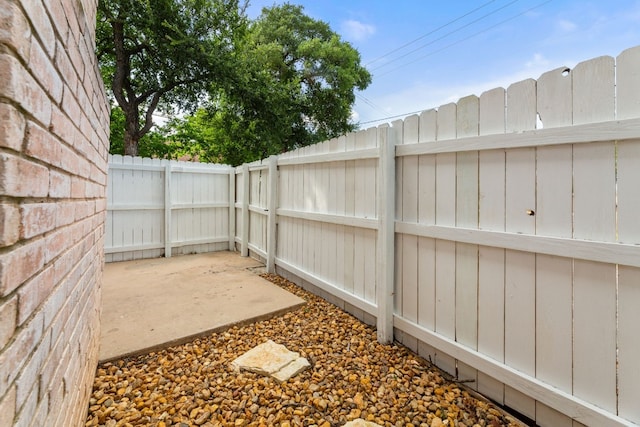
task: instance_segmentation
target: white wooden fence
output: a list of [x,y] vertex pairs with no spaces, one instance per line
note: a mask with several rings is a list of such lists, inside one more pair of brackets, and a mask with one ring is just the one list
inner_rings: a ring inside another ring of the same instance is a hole
[[625,51],[616,58],[603,57],[543,74],[538,80],[527,80],[463,99],[386,126],[370,129],[237,168],[113,157],[110,163],[106,243],[107,261],[238,247],[242,254],[264,258],[268,268],[311,289],[369,323],[376,324],[380,341],[398,340],[489,397],[516,410],[544,426],[577,426],[640,425],[640,102],[640,47]]
[[177,254],[205,252],[229,249],[233,244],[234,231],[229,225],[234,212],[230,197],[235,183],[233,178],[234,169],[229,166],[172,161],[113,155],[109,157],[108,200],[105,236],[105,256],[107,262],[156,257]]
[[491,398],[518,411],[544,426],[640,425],[640,145],[640,47],[624,51],[618,58],[603,57],[543,74],[538,80],[527,80],[473,96],[379,128],[374,128],[237,168],[236,239],[243,253],[264,257],[268,268],[311,288],[370,323],[377,323],[379,337],[383,342],[395,338]]

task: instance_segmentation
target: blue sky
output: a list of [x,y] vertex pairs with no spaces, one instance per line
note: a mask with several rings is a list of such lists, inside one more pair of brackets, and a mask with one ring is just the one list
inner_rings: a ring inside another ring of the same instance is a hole
[[[510,84],[528,78],[537,78],[544,72],[560,67],[572,67],[579,62],[603,55],[616,56],[623,50],[640,44],[640,0],[439,0],[397,0],[393,1],[359,0],[293,0],[289,3],[302,5],[309,16],[326,22],[361,53],[362,61],[373,74],[372,85],[358,94],[353,116],[365,128],[393,120],[372,121],[436,107],[471,94],[479,95],[486,90],[501,86],[506,88]],[[271,0],[252,0],[248,13],[255,18],[263,7],[284,2]]]

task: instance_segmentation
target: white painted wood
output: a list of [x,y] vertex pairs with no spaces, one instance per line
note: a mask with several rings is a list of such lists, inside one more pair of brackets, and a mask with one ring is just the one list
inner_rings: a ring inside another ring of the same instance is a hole
[[278,164],[282,166],[293,165],[312,164],[317,163],[342,161],[368,159],[374,159],[378,157],[378,150],[375,148],[364,148],[362,149],[351,150],[342,152],[333,152],[324,154],[308,155],[300,157],[296,157],[280,159]]
[[277,215],[285,217],[304,219],[309,221],[324,222],[358,228],[372,229],[376,229],[378,225],[378,221],[376,219],[362,218],[351,216],[334,215],[310,212],[281,209],[277,209]]
[[616,411],[616,265],[602,264],[588,261],[574,260],[574,331],[573,392],[575,396],[614,413]]
[[615,60],[607,55],[577,64],[572,72],[573,78],[572,86],[573,90],[573,124],[594,123],[615,120]]
[[571,418],[552,408],[539,402],[536,402],[536,424],[542,427],[573,427],[573,421]]
[[[409,321],[417,322],[418,316],[418,238],[410,235],[403,235],[402,240],[402,262],[399,266],[401,282],[397,284],[402,288],[401,314]],[[408,222],[418,222],[418,193],[419,189],[418,174],[418,156],[411,156],[403,158],[402,175],[398,177],[402,182],[402,191],[400,195],[402,207],[401,220]],[[413,143],[418,141],[419,133],[419,117],[415,115],[405,118],[403,132],[403,143]]]
[[[403,264],[403,235],[396,234],[395,239],[395,257],[394,261],[396,266],[395,271],[394,306],[394,313],[402,313],[403,294],[402,277],[403,272],[401,267]],[[403,213],[402,211],[403,207],[402,200],[403,188],[404,180],[397,178],[403,176],[404,159],[396,158],[395,199],[395,218],[402,218]],[[393,137],[397,147],[401,146],[403,142],[403,120],[397,120],[392,123],[390,130],[393,134]]]
[[[376,299],[377,275],[377,265],[376,261],[377,245],[377,231],[365,230],[364,236],[365,252],[365,266],[364,277],[365,289],[364,296],[366,300],[375,303]],[[366,166],[365,191],[368,196],[365,201],[365,216],[377,219],[378,205],[377,189],[380,184],[378,180],[378,173],[379,161],[376,159],[369,159],[365,161]],[[378,149],[378,133],[376,128],[371,128],[367,130],[367,146]]]
[[172,215],[172,193],[171,188],[172,184],[171,171],[171,165],[168,161],[164,166],[164,190],[165,188],[164,197],[164,204],[165,212],[164,210],[165,231],[164,236],[165,248],[164,254],[166,258],[172,257],[171,256],[172,222],[173,222]]
[[434,154],[495,149],[532,147],[568,144],[584,144],[611,140],[623,141],[636,139],[640,131],[640,119],[627,119],[618,121],[560,127],[556,128],[522,131],[515,136],[510,134],[485,135],[460,139],[455,141],[455,145],[450,144],[455,140],[448,139],[433,143],[410,144],[397,147],[396,153],[397,157],[427,154]]
[[520,390],[540,402],[590,426],[630,426],[633,424],[609,411],[592,404],[568,393],[561,391],[514,368],[496,361],[489,357],[471,350],[459,343],[410,322],[398,316],[394,316],[394,325],[400,329],[467,364],[475,367],[509,386],[512,390]]
[[[507,93],[506,128],[507,134],[515,132],[519,133],[536,129],[537,108],[536,87],[536,81],[532,79],[528,79],[508,86]],[[511,141],[511,143],[502,147],[490,147],[488,143],[483,144],[489,148],[506,148],[516,142],[512,136],[501,136],[504,141]],[[519,135],[517,142],[523,138]]]
[[276,212],[278,196],[277,191],[278,180],[277,157],[272,155],[269,159],[268,180],[268,193],[269,197],[268,204],[268,219],[267,242],[267,264],[266,262],[267,273],[275,273],[276,242],[277,234]]
[[615,241],[615,145],[611,143],[596,143],[583,146],[575,146],[573,155],[574,159],[574,237],[580,239],[602,241]]
[[572,125],[573,101],[573,95],[572,86],[573,72],[567,67],[561,67],[545,73],[539,77],[537,85],[537,109],[540,121],[545,129],[569,125]]
[[640,97],[637,96],[640,91],[640,46],[636,46],[622,52],[616,59],[616,85],[617,89],[616,94],[616,115],[617,119],[621,120],[640,117]]
[[430,110],[424,111],[420,114],[419,119],[419,136],[418,141],[419,143],[430,142],[436,141],[437,131],[437,110],[432,109]]
[[[436,268],[435,243],[434,239],[418,237],[418,314],[417,323],[434,332],[436,321],[435,315],[436,309],[436,283],[435,274]],[[418,156],[418,222],[425,224],[435,224],[436,218],[436,159],[434,155]],[[420,114],[419,123],[419,132],[418,141],[422,143],[436,140],[437,128],[437,110],[429,110]],[[428,344],[418,342],[418,351],[421,356],[433,362],[436,358],[436,350]]]
[[241,256],[247,257],[249,254],[249,250],[248,246],[249,242],[249,225],[250,223],[249,218],[250,184],[250,174],[248,165],[246,163],[242,168],[243,185],[242,200],[242,218],[241,241],[242,241],[241,248]]
[[[477,321],[478,351],[491,357],[500,362],[504,362],[504,272],[505,268],[504,261],[505,253],[504,249],[484,246],[478,246],[478,316]],[[478,227],[482,229],[504,231],[505,221],[505,150],[484,150],[479,152],[478,161]],[[504,133],[506,124],[505,109],[506,91],[500,87],[483,93],[480,97],[479,131],[481,135]],[[477,391],[499,403],[504,403],[504,385],[494,378],[482,372],[478,372]]]
[[640,269],[620,266],[619,270],[618,283],[619,288],[618,295],[618,361],[619,365],[618,374],[618,410],[620,416],[636,424],[640,424],[640,406],[637,401],[640,394],[640,371],[637,365],[640,358],[640,341],[638,337],[638,327],[640,323],[640,285]]
[[[536,377],[569,393],[572,391],[573,335],[573,281],[572,277],[573,261],[569,258],[538,254],[536,260]],[[537,188],[536,233],[539,235],[572,238],[572,146],[552,146],[537,149]],[[537,417],[549,421],[557,419],[555,413],[541,409]]]
[[623,265],[640,267],[640,246],[624,244],[530,235],[514,233],[469,229],[443,226],[396,222],[396,232],[452,241],[503,248],[518,251],[529,252],[603,262],[616,263]]
[[[456,340],[461,343],[477,350],[478,279],[478,246],[461,243],[456,243],[456,265],[455,288],[456,305],[455,309],[456,319]],[[465,152],[456,154],[456,226],[468,228],[478,228],[478,152]],[[458,138],[477,136],[479,131],[479,99],[475,96],[469,96],[459,100],[457,108],[456,129]],[[468,384],[472,389],[477,389],[477,371],[459,361],[457,365],[459,378],[466,380],[474,380]]]
[[[530,375],[535,375],[535,254],[505,250],[505,292],[504,297],[505,309],[504,328],[505,340],[504,347],[506,364]],[[527,214],[529,210],[535,211],[535,148],[510,148],[506,150],[505,167],[505,231],[513,233],[535,234],[535,218]],[[509,86],[507,90],[506,128],[508,133],[535,130],[538,105],[536,95],[536,81],[526,80]],[[535,420],[535,401],[514,388],[506,386],[504,396],[504,403],[531,418]]]
[[395,266],[394,258],[395,250],[395,179],[396,175],[395,166],[395,143],[394,134],[389,127],[380,127],[378,131],[378,144],[380,148],[380,153],[378,171],[378,197],[379,201],[378,210],[378,220],[379,224],[377,248],[377,284],[377,338],[380,343],[387,344],[393,342],[393,313]]
[[505,112],[506,91],[502,88],[496,88],[482,93],[479,100],[479,130],[478,135],[500,134],[504,134],[506,122]]
[[318,277],[281,259],[276,258],[276,264],[280,267],[288,271],[328,293],[335,296],[367,313],[375,316],[377,313],[377,306],[355,295],[351,292],[347,292],[330,284]]
[[[536,377],[568,393],[572,393],[573,333],[573,300],[572,275],[573,263],[571,259],[538,254],[536,258],[535,274],[536,286],[535,304],[536,310]],[[540,235],[572,238],[572,194],[573,178],[572,161],[573,147],[569,145],[537,147],[536,170],[536,207],[535,212],[536,234]],[[538,101],[543,123],[547,128],[554,127],[571,126],[582,100],[580,94],[571,86],[584,81],[586,67],[583,65],[570,72],[560,69],[544,74],[538,82]],[[550,413],[540,404],[536,405],[541,411],[540,417],[554,419],[554,412]]]
[[[455,323],[456,319],[455,306],[455,276],[456,266],[455,243],[437,239],[435,243],[436,249],[435,271],[436,285],[436,316],[435,328],[436,332],[448,338],[455,340]],[[436,224],[440,225],[455,226],[456,182],[456,153],[451,153],[436,155]],[[449,104],[439,107],[437,117],[437,140],[451,140],[456,137],[456,104]],[[454,358],[447,354],[438,351],[434,362],[442,369],[456,376],[456,363]],[[453,146],[453,141],[448,142]],[[437,144],[445,144],[443,141]]]
[[628,141],[617,144],[617,198],[618,208],[617,212],[618,218],[618,241],[629,244],[640,244],[640,228],[639,224],[640,202],[640,166],[640,141]]

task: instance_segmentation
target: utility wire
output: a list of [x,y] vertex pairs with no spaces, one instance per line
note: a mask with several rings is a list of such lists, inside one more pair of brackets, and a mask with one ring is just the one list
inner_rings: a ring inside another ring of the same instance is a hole
[[362,122],[359,123],[360,125],[373,123],[401,117],[407,116],[409,115],[421,113],[424,110],[421,110],[417,111],[391,116],[386,117],[379,119]]
[[520,0],[512,0],[512,1],[470,22],[441,36],[406,53],[400,56],[399,56],[388,62],[372,69],[371,71],[377,70],[387,66],[420,50],[437,42],[470,26],[492,15],[493,15],[519,1]]
[[403,45],[392,50],[372,60],[365,64],[365,67],[370,65],[394,53],[403,49],[408,46],[415,43],[444,28],[470,15],[496,1],[497,0],[492,0],[472,10],[424,34],[408,42]]
[[372,108],[382,112],[382,113],[386,114],[387,112],[381,107],[376,104],[372,101],[365,97],[361,95],[356,93],[356,97],[360,99],[366,104]]
[[433,55],[441,52],[479,35],[491,30],[505,23],[513,20],[545,5],[554,0],[547,0],[520,13],[510,17],[484,29],[459,40],[427,54],[419,57],[409,62],[403,64],[397,67],[375,76],[376,77],[382,77],[407,66],[413,64]]

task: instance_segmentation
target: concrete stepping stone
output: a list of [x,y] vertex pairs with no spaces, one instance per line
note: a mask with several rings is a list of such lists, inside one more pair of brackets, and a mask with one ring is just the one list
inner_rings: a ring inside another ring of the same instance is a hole
[[259,345],[248,351],[231,362],[232,367],[237,371],[248,371],[272,377],[279,382],[283,382],[303,371],[311,365],[306,358],[301,357],[299,353],[290,351],[284,346],[269,340],[264,343]]

